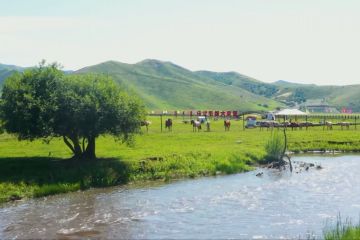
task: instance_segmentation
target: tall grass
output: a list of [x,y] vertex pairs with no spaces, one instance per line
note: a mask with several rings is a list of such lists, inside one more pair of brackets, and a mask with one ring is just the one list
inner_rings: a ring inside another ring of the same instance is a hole
[[272,131],[272,132],[265,146],[266,156],[266,160],[269,162],[282,160],[284,148],[285,142],[284,144],[284,139],[281,135],[279,131]]
[[336,224],[334,227],[329,227],[324,230],[324,239],[329,240],[351,240],[360,239],[360,221],[358,225],[353,225],[349,219],[344,220],[343,222],[339,214]]

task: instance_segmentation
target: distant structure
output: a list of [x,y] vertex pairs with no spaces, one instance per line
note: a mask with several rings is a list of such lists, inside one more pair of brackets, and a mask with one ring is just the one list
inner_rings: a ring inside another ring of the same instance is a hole
[[348,108],[344,107],[341,109],[341,113],[348,114],[352,114],[353,112],[351,108]]
[[303,110],[310,113],[331,113],[335,114],[340,113],[338,109],[334,106],[333,106],[326,104],[318,104],[316,105],[306,105],[301,107],[302,109]]

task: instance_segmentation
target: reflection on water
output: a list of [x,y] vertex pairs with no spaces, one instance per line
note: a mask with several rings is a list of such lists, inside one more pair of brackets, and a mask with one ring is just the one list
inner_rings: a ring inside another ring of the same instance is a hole
[[218,177],[204,178],[150,186],[124,187],[93,190],[56,196],[19,203],[12,203],[0,208],[0,238],[63,238],[67,239],[86,238],[200,238],[292,238],[305,237],[307,232],[319,237],[326,222],[335,219],[339,212],[344,216],[358,219],[360,211],[360,179],[358,175],[360,168],[360,157],[356,156],[326,157],[322,156],[297,157],[292,160],[308,161],[321,163],[324,169],[304,172],[298,174],[265,169],[262,177],[256,177],[254,172]]

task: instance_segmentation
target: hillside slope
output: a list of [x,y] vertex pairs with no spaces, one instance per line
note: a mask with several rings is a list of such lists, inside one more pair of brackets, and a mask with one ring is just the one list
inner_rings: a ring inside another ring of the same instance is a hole
[[[148,59],[135,64],[127,64],[114,61],[110,61],[83,68],[74,72],[65,70],[66,74],[91,72],[107,74],[124,87],[140,96],[150,110],[201,109],[235,109],[244,111],[249,110],[272,110],[277,107],[294,106],[298,104],[325,103],[336,106],[339,110],[343,107],[352,108],[355,112],[360,112],[360,85],[336,86],[319,86],[312,84],[299,84],[282,80],[272,83],[265,83],[242,74],[233,72],[191,71],[170,62]],[[11,65],[0,64],[0,88],[6,78],[16,71],[22,71],[26,68]]]
[[331,105],[333,105],[340,109],[343,107],[352,108],[353,111],[360,112],[360,85],[333,86],[318,86],[314,84],[302,84],[292,83],[284,81],[279,81],[272,84],[277,86],[278,90],[277,94],[273,96],[273,98],[279,100],[296,101],[301,102],[305,101],[305,103],[311,101],[325,102]]
[[149,109],[218,109],[261,110],[271,109],[282,105],[277,102],[268,98],[255,94],[244,89],[237,85],[230,85],[216,80],[211,77],[188,70],[169,62],[164,62],[156,60],[145,60],[135,64],[127,64],[111,61],[88,67],[79,70],[75,73],[85,73],[90,72],[107,74],[112,77],[119,83],[138,94],[145,102]]

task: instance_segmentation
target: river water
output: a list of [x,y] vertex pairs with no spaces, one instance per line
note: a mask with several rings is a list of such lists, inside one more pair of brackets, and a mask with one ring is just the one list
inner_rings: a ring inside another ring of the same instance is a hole
[[[334,222],[340,213],[343,218],[348,217],[356,222],[359,218],[360,210],[360,156],[302,156],[292,158],[296,161],[307,161],[321,164],[322,170],[311,169],[300,173],[263,169],[241,174],[176,181],[168,184],[158,183],[145,186],[132,186],[98,189],[3,205],[0,209],[0,238],[61,238],[65,239],[86,238],[124,238],[128,239],[195,238],[207,239],[212,238],[301,238],[310,237],[320,238],[325,225]],[[260,178],[254,175],[259,172],[265,172]]]

